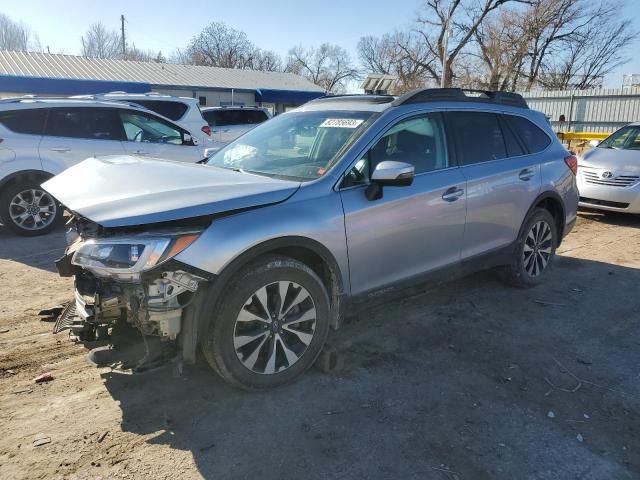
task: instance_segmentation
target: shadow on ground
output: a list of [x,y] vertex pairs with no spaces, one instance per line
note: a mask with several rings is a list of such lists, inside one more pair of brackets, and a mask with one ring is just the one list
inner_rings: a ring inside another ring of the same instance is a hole
[[19,236],[0,224],[0,259],[10,260],[24,264],[28,266],[52,272],[56,271],[54,260],[61,257],[66,247],[63,228],[59,228],[50,233],[41,236],[31,237],[23,237]]
[[640,270],[561,256],[547,284],[531,290],[511,289],[494,280],[492,273],[481,273],[381,307],[352,320],[337,333],[335,343],[345,357],[345,370],[334,376],[312,370],[293,385],[273,391],[253,394],[234,390],[222,383],[202,360],[178,377],[168,368],[138,376],[103,374],[104,385],[123,410],[122,430],[139,434],[157,433],[152,442],[190,451],[203,478],[301,478],[556,479],[627,479],[640,477],[640,378],[638,368],[640,342],[638,285]]
[[581,207],[578,212],[578,215],[584,219],[610,225],[640,228],[640,215],[628,214],[616,212],[609,212]]

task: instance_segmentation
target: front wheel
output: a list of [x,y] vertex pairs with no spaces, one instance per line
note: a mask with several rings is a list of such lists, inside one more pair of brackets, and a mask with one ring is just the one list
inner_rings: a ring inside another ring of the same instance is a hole
[[26,236],[35,236],[47,233],[60,224],[63,217],[63,209],[51,195],[42,189],[37,181],[25,181],[8,186],[0,196],[0,221],[8,228],[19,235]]
[[265,389],[288,383],[294,380],[314,363],[324,344],[328,333],[330,308],[327,292],[320,278],[305,264],[284,256],[268,256],[246,267],[234,276],[225,290],[220,296],[219,304],[206,309],[211,315],[207,336],[202,346],[205,357],[217,373],[230,384],[246,389]]
[[520,234],[514,254],[513,262],[504,269],[503,277],[507,282],[519,287],[531,287],[540,284],[544,279],[553,263],[558,242],[556,224],[552,215],[548,210],[539,208],[533,211],[526,221]]

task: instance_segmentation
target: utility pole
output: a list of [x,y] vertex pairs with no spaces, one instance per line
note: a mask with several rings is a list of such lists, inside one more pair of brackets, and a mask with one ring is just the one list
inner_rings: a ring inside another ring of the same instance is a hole
[[448,69],[447,66],[448,48],[449,26],[449,22],[451,14],[450,11],[445,20],[444,29],[445,29],[443,41],[442,54],[442,65],[441,84],[441,88],[445,88],[447,84],[447,73]]
[[126,52],[125,31],[125,18],[123,14],[121,14],[121,30],[122,48],[122,52],[123,60],[126,56]]

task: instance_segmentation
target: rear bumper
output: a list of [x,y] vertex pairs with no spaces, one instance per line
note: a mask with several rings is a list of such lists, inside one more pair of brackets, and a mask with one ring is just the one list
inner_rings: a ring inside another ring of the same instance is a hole
[[578,186],[580,197],[579,206],[602,210],[636,214],[640,214],[640,182],[634,184],[626,187],[599,185],[588,183],[579,175],[578,182]]

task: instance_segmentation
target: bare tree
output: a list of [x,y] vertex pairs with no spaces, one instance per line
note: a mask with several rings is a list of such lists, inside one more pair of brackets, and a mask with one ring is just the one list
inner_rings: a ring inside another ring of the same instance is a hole
[[303,76],[315,84],[320,86],[328,92],[337,93],[345,90],[347,81],[358,78],[358,71],[347,51],[338,45],[324,43],[317,47],[306,48],[299,46],[290,49],[287,62],[286,71]]
[[[407,42],[399,45],[412,61],[422,66],[436,82],[441,83],[445,86],[451,86],[454,79],[454,65],[460,56],[464,55],[466,49],[472,41],[480,25],[485,21],[489,14],[510,3],[526,3],[530,0],[425,0],[422,11],[419,13],[413,33],[419,41],[413,43]],[[415,44],[423,46],[425,50],[416,52]]]
[[[381,37],[367,36],[360,39],[357,46],[358,54],[360,61],[367,72],[397,76],[398,80],[394,93],[401,94],[420,87],[428,83],[430,76],[424,65],[435,59],[427,54],[425,47],[411,38],[411,33],[395,32],[391,34],[385,34]],[[400,45],[411,45],[412,58],[410,57]],[[414,61],[413,58],[420,58],[419,62]]]
[[115,31],[110,31],[100,22],[93,23],[81,38],[82,46],[82,52],[83,56],[88,57],[108,59],[111,58],[119,58],[122,54],[121,37],[119,33]]
[[283,63],[281,58],[276,52],[256,49],[251,57],[251,59],[247,66],[247,68],[264,71],[275,72],[283,70]]
[[187,49],[187,53],[193,64],[219,67],[244,69],[253,62],[253,57],[257,49],[248,39],[246,34],[223,23],[213,22],[191,41]]
[[29,27],[20,22],[16,22],[4,14],[0,14],[0,50],[25,51],[42,51],[40,41],[37,35],[32,35]]

